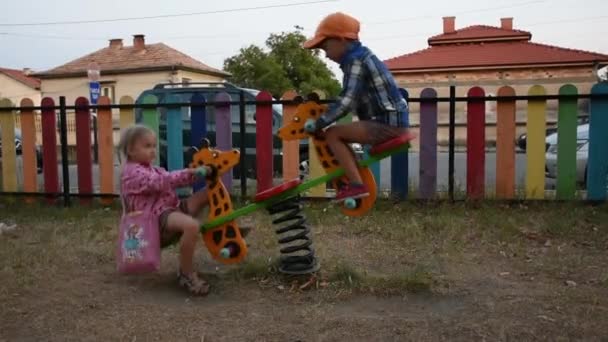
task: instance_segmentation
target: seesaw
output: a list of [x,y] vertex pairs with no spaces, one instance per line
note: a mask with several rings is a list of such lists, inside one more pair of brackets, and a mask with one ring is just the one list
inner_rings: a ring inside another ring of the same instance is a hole
[[[293,274],[301,274],[314,272],[320,268],[315,258],[310,237],[310,228],[302,211],[300,194],[321,184],[331,182],[336,190],[340,183],[346,181],[343,169],[338,164],[323,138],[312,136],[312,140],[326,175],[304,182],[299,177],[257,194],[252,203],[233,211],[230,196],[221,180],[221,175],[238,164],[240,153],[237,149],[225,152],[210,148],[207,140],[198,152],[194,154],[190,167],[209,166],[215,171],[206,178],[210,206],[208,222],[201,226],[204,242],[213,258],[225,264],[233,264],[242,261],[247,254],[247,246],[235,221],[236,219],[261,209],[267,209],[270,215],[282,215],[271,222],[278,227],[275,232],[280,236],[279,243],[285,245],[280,251],[283,255],[280,261],[279,270],[284,273]],[[377,186],[369,166],[396,153],[407,150],[414,135],[403,135],[375,146],[369,151],[369,157],[358,163],[360,173],[370,192],[369,196],[351,201],[345,201],[340,204],[342,213],[349,216],[362,216],[372,208],[377,196]],[[316,118],[326,110],[326,106],[310,101],[299,105],[292,120],[279,130],[278,135],[283,140],[299,140],[308,136],[304,127],[307,120]]]

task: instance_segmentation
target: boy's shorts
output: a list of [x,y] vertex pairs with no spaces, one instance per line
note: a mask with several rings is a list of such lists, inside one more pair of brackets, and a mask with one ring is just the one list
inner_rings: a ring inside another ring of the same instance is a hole
[[161,249],[169,245],[173,242],[178,240],[181,236],[181,232],[170,231],[167,226],[168,222],[168,217],[171,213],[176,212],[181,212],[187,215],[190,215],[186,199],[182,199],[179,204],[177,208],[168,209],[162,212],[159,217],[159,233],[160,237]]
[[409,129],[406,127],[397,127],[389,125],[383,121],[374,119],[370,120],[365,120],[359,121],[364,124],[367,132],[367,140],[370,145],[376,145],[397,137],[405,133]]

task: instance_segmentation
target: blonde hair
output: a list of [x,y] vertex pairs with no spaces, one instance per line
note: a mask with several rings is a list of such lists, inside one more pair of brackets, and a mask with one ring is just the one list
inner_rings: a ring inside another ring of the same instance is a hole
[[128,161],[128,152],[133,143],[139,139],[147,134],[155,134],[153,130],[146,126],[141,124],[135,124],[124,129],[121,135],[117,148],[118,152]]

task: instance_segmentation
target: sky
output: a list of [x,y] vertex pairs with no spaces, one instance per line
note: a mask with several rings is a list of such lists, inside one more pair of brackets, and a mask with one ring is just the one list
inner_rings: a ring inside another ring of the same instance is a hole
[[[493,1],[471,0],[435,0],[419,1],[395,0],[236,0],[214,1],[188,0],[113,0],[99,1],[75,0],[0,0],[0,67],[41,71],[58,66],[107,46],[109,38],[122,38],[125,45],[131,45],[133,34],[145,34],[146,43],[162,42],[210,66],[221,69],[225,59],[237,54],[241,48],[254,44],[263,47],[269,34],[294,30],[295,25],[302,26],[307,36],[312,36],[319,21],[328,14],[339,11],[352,15],[361,21],[360,39],[383,60],[426,48],[428,37],[442,33],[442,16],[455,16],[456,29],[472,25],[500,26],[500,17],[513,17],[514,28],[531,32],[533,42],[608,54],[608,0],[497,0]],[[323,57],[338,78],[341,74],[337,65]],[[64,23],[74,21],[99,21],[84,23]]]

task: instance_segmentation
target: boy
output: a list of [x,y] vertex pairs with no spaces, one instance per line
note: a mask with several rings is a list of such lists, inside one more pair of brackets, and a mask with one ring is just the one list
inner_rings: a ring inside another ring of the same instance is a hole
[[[327,58],[339,64],[344,74],[343,81],[343,88],[336,104],[329,107],[327,112],[316,121],[314,127],[308,127],[318,135],[323,135],[339,163],[344,169],[350,184],[339,190],[336,196],[336,201],[342,201],[348,198],[361,198],[369,195],[369,189],[364,185],[357,169],[357,165],[348,143],[357,143],[375,145],[404,134],[408,134],[408,105],[401,95],[391,74],[383,63],[366,47],[361,44],[358,37],[360,25],[357,19],[342,13],[334,13],[324,18],[319,25],[314,37],[304,43],[303,47],[307,49],[323,49]],[[351,110],[357,115],[359,121],[342,125],[335,125],[322,132],[323,129],[347,114]],[[406,118],[404,123],[402,117]]]

